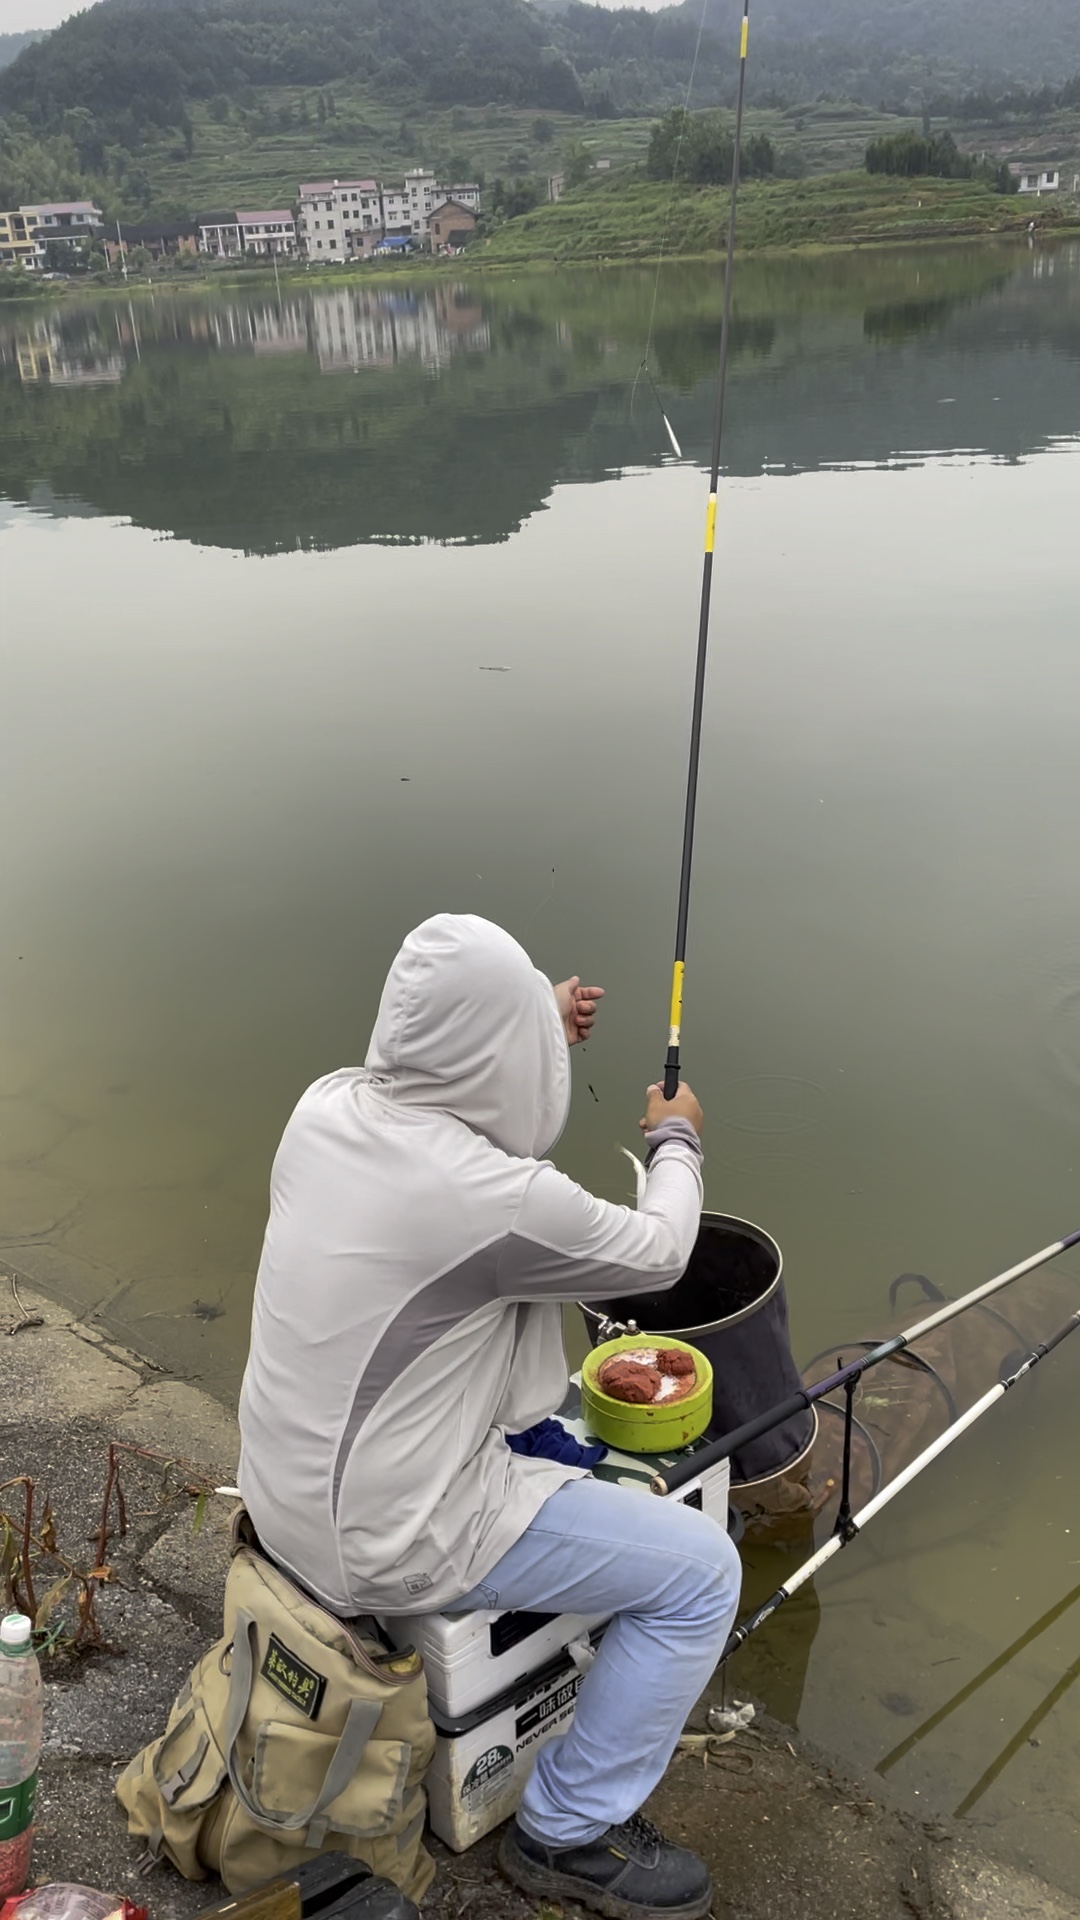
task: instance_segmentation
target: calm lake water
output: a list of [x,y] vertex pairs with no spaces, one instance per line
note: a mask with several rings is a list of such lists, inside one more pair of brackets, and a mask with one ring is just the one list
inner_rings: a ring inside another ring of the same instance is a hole
[[[6,827],[0,845],[0,1254],[168,1365],[233,1396],[243,1361],[271,1156],[295,1096],[317,1074],[363,1056],[383,973],[404,931],[434,909],[477,910],[505,924],[555,976],[575,970],[609,988],[600,1033],[577,1064],[577,1103],[558,1161],[599,1192],[622,1199],[644,1085],[662,1066],[719,309],[716,274],[671,268],[661,283],[649,362],[685,455],[674,459],[641,364],[649,329],[653,276],[579,274],[475,285],[355,282],[312,293],[165,296],[0,312],[0,640]],[[889,1325],[888,1282],[912,1268],[959,1293],[1080,1224],[1080,898],[1076,887],[1080,454],[1080,248],[964,251],[745,265],[739,274],[683,1056],[708,1113],[708,1202],[761,1222],[785,1249],[796,1351],[807,1356]],[[961,1808],[977,1833],[1079,1887],[1080,1605],[1069,1606],[897,1759],[907,1738],[1080,1585],[1080,1513],[1073,1490],[1080,1339],[1055,1355],[827,1572],[812,1602],[776,1620],[735,1674],[928,1814]],[[767,1589],[794,1563],[759,1553],[749,1578]],[[1059,1320],[1080,1274],[1076,1257],[1059,1269]]]

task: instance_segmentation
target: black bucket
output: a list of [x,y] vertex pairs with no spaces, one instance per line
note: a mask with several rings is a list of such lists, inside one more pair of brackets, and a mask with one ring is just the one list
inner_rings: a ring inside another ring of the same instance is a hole
[[[749,1222],[721,1214],[703,1214],[697,1240],[685,1273],[675,1286],[661,1293],[621,1298],[580,1306],[593,1346],[631,1325],[645,1335],[683,1339],[706,1353],[715,1374],[711,1436],[729,1433],[797,1392],[803,1383],[791,1352],[781,1250],[768,1234]],[[783,1471],[807,1452],[816,1431],[813,1411],[809,1408],[756,1440],[731,1458],[732,1482],[760,1481]]]

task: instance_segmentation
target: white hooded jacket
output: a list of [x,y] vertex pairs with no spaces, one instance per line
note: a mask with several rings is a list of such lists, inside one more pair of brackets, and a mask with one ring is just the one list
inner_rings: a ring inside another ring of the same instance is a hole
[[560,1303],[663,1290],[684,1272],[696,1237],[702,1201],[698,1137],[685,1122],[668,1123],[653,1136],[647,1191],[638,1212],[594,1198],[543,1159],[566,1124],[570,1087],[568,1047],[552,987],[509,934],[475,916],[438,915],[410,934],[389,971],[365,1068],[339,1069],[308,1088],[287,1126],[272,1169],[270,1216],[258,1275],[251,1346],[240,1403],[242,1496],[267,1552],[328,1607],[341,1614],[433,1611],[472,1589],[524,1532],[548,1497],[581,1470],[512,1453],[505,1439],[555,1412],[567,1389]]

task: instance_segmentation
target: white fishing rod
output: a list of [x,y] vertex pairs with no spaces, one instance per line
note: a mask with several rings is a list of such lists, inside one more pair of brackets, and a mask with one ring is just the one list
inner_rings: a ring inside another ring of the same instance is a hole
[[1028,1257],[955,1301],[948,1301],[910,1328],[886,1340],[852,1362],[810,1386],[803,1387],[785,1400],[737,1429],[691,1453],[685,1453],[677,1463],[652,1479],[651,1491],[664,1495],[697,1478],[702,1472],[739,1452],[742,1448],[840,1388],[850,1388],[868,1369],[908,1348],[920,1338],[1069,1249],[1080,1244],[1079,1230]]
[[[732,1632],[721,1656],[721,1665],[789,1599],[864,1529],[868,1523],[991,1407],[1080,1325],[1080,1312],[1075,1313],[1050,1339],[1033,1349],[1014,1372],[998,1382],[857,1513],[841,1523],[837,1532],[743,1624]],[[923,1329],[940,1323],[940,1314],[923,1323]]]

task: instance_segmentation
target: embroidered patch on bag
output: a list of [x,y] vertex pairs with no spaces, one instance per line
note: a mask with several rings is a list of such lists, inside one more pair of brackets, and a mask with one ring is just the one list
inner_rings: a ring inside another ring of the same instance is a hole
[[275,1636],[271,1635],[261,1670],[262,1676],[292,1705],[312,1721],[318,1717],[327,1684],[326,1679],[308,1666],[293,1653]]

